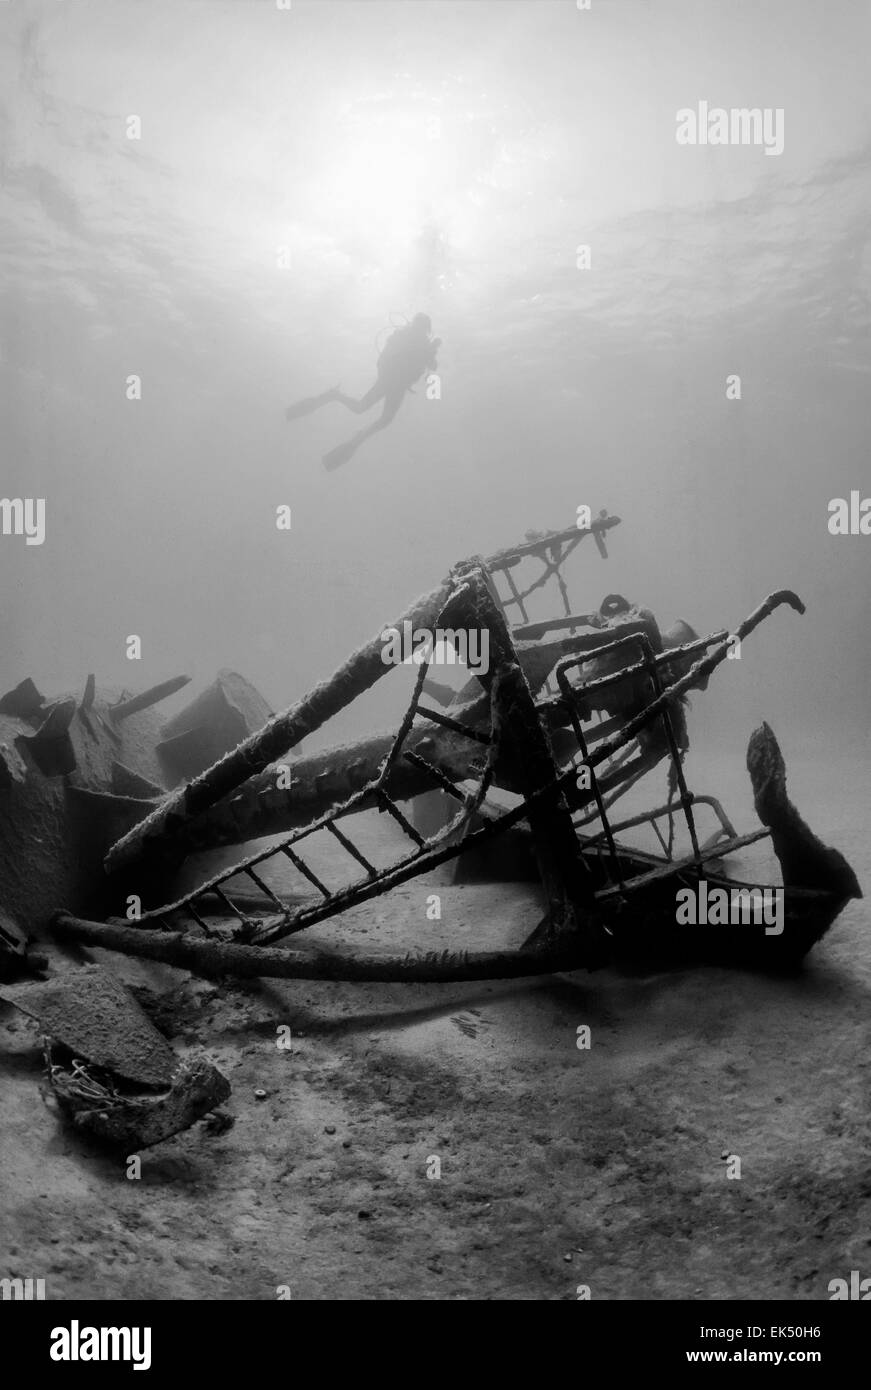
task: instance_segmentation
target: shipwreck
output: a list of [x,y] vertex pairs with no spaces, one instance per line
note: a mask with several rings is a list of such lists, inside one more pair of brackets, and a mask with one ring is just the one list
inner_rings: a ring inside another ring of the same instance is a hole
[[[99,691],[90,676],[83,692],[47,703],[29,680],[0,698],[0,965],[6,977],[45,970],[45,950],[63,962],[70,948],[100,947],[210,976],[447,982],[596,968],[617,960],[713,962],[782,967],[798,963],[861,888],[844,856],[820,842],[787,797],[784,759],[767,723],[750,736],[746,757],[759,824],[739,835],[717,797],[691,791],[683,769],[689,744],[687,695],[704,690],[736,641],[743,643],[776,613],[802,614],[805,606],[790,589],[770,594],[736,626],[700,636],[682,619],[663,632],[651,611],[612,593],[591,610],[572,602],[566,572],[570,558],[593,547],[606,559],[608,536],[620,519],[603,513],[586,527],[534,534],[507,550],[466,559],[288,710],[274,715],[246,679],[228,670],[170,721],[161,721],[155,706],[187,682],[183,676],[141,694]],[[291,947],[289,938],[452,861],[457,876],[530,875],[540,881],[542,911],[524,940],[500,950],[434,952],[411,940],[405,955]],[[393,634],[438,632],[439,645],[420,643],[411,658],[413,691],[398,728],[304,755],[299,745],[397,668],[384,653]],[[98,1132],[121,1128],[137,1100],[113,1097],[111,1059],[90,1057],[100,1074],[90,1075],[71,1042],[58,1062],[47,1026],[49,1067],[68,1103]],[[773,935],[759,919],[693,929],[677,922],[676,898],[687,889],[742,896],[761,887],[782,893],[783,927]],[[206,1067],[162,1057],[160,1077],[168,1119],[146,1110],[158,1138],[218,1103],[227,1085]],[[376,864],[355,841],[353,817],[369,810],[391,817],[402,841],[391,862]],[[728,857],[767,838],[781,866],[781,885],[752,885],[727,873]],[[620,815],[621,798],[664,773],[664,784],[646,810]],[[465,684],[456,689],[438,679],[446,645],[467,659]],[[44,982],[5,988],[4,997],[39,1016]],[[332,845],[330,881],[306,857],[316,838]],[[656,851],[632,844],[642,826],[655,834]],[[211,870],[191,883],[191,866],[210,863]],[[551,615],[532,618],[533,596]]]

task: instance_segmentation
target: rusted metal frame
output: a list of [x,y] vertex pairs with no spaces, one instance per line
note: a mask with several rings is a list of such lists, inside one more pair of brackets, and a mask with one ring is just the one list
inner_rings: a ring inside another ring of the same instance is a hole
[[[620,731],[603,742],[585,760],[591,769],[605,761],[658,717],[663,708],[703,682],[728,655],[732,636],[741,641],[751,633],[780,606],[789,606],[799,613],[805,613],[804,604],[793,591],[780,590],[772,593],[737,626],[735,630],[708,655],[696,661],[685,674],[665,689],[638,714],[629,719]],[[565,780],[577,773],[573,768],[563,775]],[[669,655],[673,658],[678,649],[671,649]],[[569,657],[564,665],[569,665],[574,659]]]
[[523,544],[498,551],[485,558],[483,562],[489,571],[500,570],[515,565],[523,558],[530,555],[538,556],[556,542],[560,543],[576,537],[582,539],[586,536],[606,532],[621,523],[621,518],[607,515],[593,520],[588,528],[581,530],[576,525]]
[[[555,575],[564,606],[565,614],[568,617],[571,613],[571,604],[566,584],[561,571],[561,566],[564,560],[571,552],[570,550],[562,551],[562,547],[557,547],[557,558],[555,562]],[[573,635],[574,628],[569,629]]]
[[669,807],[669,838],[667,842],[661,832],[656,820],[652,820],[651,824],[661,847],[665,858],[670,861],[673,856],[673,841],[674,819],[670,812]]
[[208,936],[214,935],[213,931],[204,918],[200,916],[191,899],[186,904],[184,910],[192,917],[194,921],[204,932]]
[[[737,833],[718,800],[712,796],[689,793],[694,805],[710,805],[721,824],[720,831],[715,832],[715,836],[701,846],[706,850],[722,839],[735,837]],[[649,822],[654,829],[655,822],[672,811],[674,803],[668,802],[649,811],[644,812],[612,825],[612,830],[615,835]],[[585,840],[585,844],[593,844],[602,837],[602,832]],[[585,821],[576,822],[576,826],[581,827]]]
[[[585,664],[580,658],[570,657],[559,663],[557,677],[562,692],[568,699],[568,692],[573,689],[576,699],[588,697],[591,689],[618,683],[631,674],[646,672],[653,684],[656,696],[661,696],[663,688],[653,650],[646,633],[637,633],[618,638],[603,649],[603,653],[615,651],[629,645],[637,645],[642,655],[641,661],[634,666],[610,673],[591,682],[569,686],[564,674],[570,669]],[[694,855],[698,857],[699,847],[692,809],[692,802],[683,772],[682,763],[667,706],[663,706],[661,720],[669,750],[673,772],[680,792],[680,803],[687,825]],[[702,639],[706,645],[710,645],[710,639]],[[604,825],[604,807],[600,806]],[[614,843],[609,833],[609,847]]]
[[[564,701],[562,695],[558,693],[552,697],[536,701],[536,707],[548,730],[561,729],[570,723],[568,702]],[[609,716],[592,723],[592,727],[587,732],[587,742],[590,747],[622,727],[623,719],[619,716]]]
[[[682,757],[678,747],[670,712],[667,706],[663,709],[662,723],[667,739],[673,772],[680,792],[680,803],[687,823],[691,844],[697,861],[700,852],[692,805],[692,798],[688,788],[683,770]],[[648,664],[649,672],[656,694],[661,695],[663,688],[653,651],[648,638],[641,637],[641,647]]]
[[528,614],[523,599],[514,581],[510,568],[506,567],[500,571],[504,576],[511,592],[511,597],[507,600],[500,600],[505,608],[510,603],[516,604],[524,621],[528,623]]
[[[378,682],[388,669],[382,659],[383,645],[382,629],[326,680],[289,709],[273,717],[262,729],[242,742],[232,752],[183,787],[170,794],[159,807],[111,847],[104,863],[109,874],[130,866],[143,856],[160,862],[163,856],[171,855],[174,832],[226,796],[255,773],[259,773],[352,702],[358,696]],[[398,621],[426,625],[444,609],[457,586],[452,576],[412,605]]]
[[[371,805],[377,793],[377,782],[373,779],[344,803],[329,810],[310,824],[296,831],[280,846],[273,845],[259,851],[236,864],[220,870],[213,878],[179,899],[146,912],[132,926],[138,927],[160,919],[164,915],[188,910],[192,902],[200,900],[220,884],[242,874],[248,869],[276,856],[290,845],[294,845],[323,829],[332,829],[336,833],[334,821]],[[313,908],[302,908],[294,919],[294,931],[303,929],[315,921],[323,920],[332,915],[324,903]],[[521,807],[520,814],[504,813],[512,816],[511,824],[525,819],[527,813]],[[416,765],[424,761],[413,751],[404,756]],[[462,851],[458,848],[447,853],[438,862],[444,862]],[[416,854],[412,859],[400,862],[399,868],[405,861],[409,864],[421,862]],[[346,890],[339,890],[339,895],[354,891],[355,885]],[[565,786],[574,772],[570,772],[562,781]],[[233,914],[243,921],[247,920],[235,909]],[[427,764],[427,773],[431,775],[437,771]],[[504,818],[497,818],[490,823],[495,825]],[[288,917],[293,910],[288,906],[285,910]],[[384,871],[382,877],[393,872],[389,869]],[[369,875],[370,871],[368,864],[364,864]],[[458,799],[463,795],[457,792]]]
[[[567,588],[560,567],[564,558],[571,552],[567,550],[564,555],[560,546],[557,551],[555,575],[564,606],[566,616],[571,615],[571,604]],[[549,689],[556,689],[553,680],[550,675],[546,683]],[[570,627],[570,635],[575,636],[576,627]]]
[[611,856],[612,869],[617,878],[618,884],[622,883],[622,871],[602,794],[596,774],[589,762],[589,751],[581,719],[571,697],[573,687],[569,684],[566,673],[567,663],[559,663],[556,669],[556,679],[563,701],[568,709],[574,734],[578,743],[583,765],[589,768],[592,783],[591,787]]
[[[421,661],[412,697],[389,752],[385,758],[377,778],[377,784],[379,791],[383,788],[390,771],[413,724],[418,707],[418,703],[429,666],[429,661]],[[436,628],[443,617],[441,612],[435,622]]]
[[[270,938],[300,930],[341,910],[342,906],[374,896],[421,873],[427,865],[434,866],[447,861],[461,851],[455,846],[446,846],[401,862],[370,885],[354,885],[334,895],[331,903],[300,910],[291,924],[286,924],[280,933],[270,924]],[[589,755],[588,763],[592,768],[605,761],[654,721],[663,707],[703,681],[728,656],[729,644],[724,642],[716,651],[696,663],[674,684]],[[564,790],[576,775],[576,768],[572,767],[526,796],[520,806],[484,826],[469,837],[466,847],[531,817],[530,812]],[[789,591],[779,591],[771,595],[738,626],[735,635],[742,640],[778,606],[787,603],[800,612],[804,611],[801,601]],[[174,904],[161,907],[152,914],[145,914],[141,920],[184,907],[189,898],[198,899],[213,885],[233,876],[249,863],[258,863],[276,852],[276,847],[270,847],[220,875]],[[291,837],[293,843],[321,829],[328,820],[350,813],[375,790],[373,782],[349,799]],[[507,637],[507,626],[502,618],[502,627]]]
[[448,776],[412,749],[402,754],[405,759],[433,778],[440,789],[460,802],[465,803],[467,799],[465,795]]
[[366,870],[369,877],[373,878],[377,876],[377,871],[352,841],[338,827],[334,821],[327,821],[325,827],[337,840],[362,866]]
[[415,713],[422,718],[439,725],[485,746],[490,746],[490,737],[471,727],[463,724],[440,712],[427,707],[418,705]]
[[285,904],[277,896],[273,891],[259,876],[252,868],[248,868],[244,872],[249,877],[268,900],[282,912],[285,910]]
[[[637,761],[607,772],[598,779],[606,810],[608,810],[661,762],[665,754],[648,750],[641,752]],[[598,809],[579,819],[573,818],[574,828],[579,829],[598,817]]]
[[[309,968],[307,963],[298,971],[287,952],[269,952],[237,946],[217,949],[213,943],[202,943],[180,935],[172,939],[153,932],[140,935],[118,926],[107,927],[59,913],[53,925],[60,935],[89,944],[103,946],[187,966],[208,973],[222,973],[230,967],[235,973],[303,975]],[[725,643],[721,649],[686,673],[677,683],[663,692],[662,700],[673,700],[705,679],[729,652]],[[552,792],[552,787],[542,787],[523,803],[470,837],[478,843],[527,818],[530,804],[541,800]],[[740,626],[736,635],[742,639],[780,603],[785,602],[802,611],[794,594],[774,594]],[[374,885],[370,897],[420,872],[423,866],[419,858],[393,871],[391,882]],[[703,854],[704,858],[718,857],[771,832],[764,830],[753,835],[733,839],[729,844]],[[681,865],[668,865],[632,881],[634,891],[643,885],[640,880],[651,882],[684,871]],[[629,732],[632,737],[655,718],[659,700],[643,711],[630,722]],[[430,855],[429,863],[445,862],[457,852],[449,847]],[[329,961],[319,978],[334,978],[335,961]],[[571,769],[557,777],[557,785],[565,786],[575,771]],[[824,898],[827,894],[811,889],[805,896]],[[422,978],[415,970],[409,966],[407,978]],[[618,735],[611,742],[611,751],[621,743]],[[607,757],[608,749],[596,753],[597,760]],[[321,971],[323,961],[311,968]],[[313,921],[317,912],[308,915]]]
[[331,821],[355,813],[364,801],[367,808],[373,802],[377,789],[377,783],[373,780],[338,807],[334,807],[311,823],[294,832],[280,845],[270,845],[234,865],[224,868],[196,889],[173,902],[145,912],[132,926],[138,926],[139,922],[156,921],[161,915],[185,910],[192,899],[197,900],[213,891],[215,887],[286,850],[288,846],[293,845],[323,829],[328,829]]
[[[556,575],[559,581],[559,568],[574,550],[587,531],[578,531],[572,539],[564,543],[566,550],[558,549],[558,560],[547,560],[543,554],[538,557],[545,566],[544,573],[527,588],[521,592],[520,597],[525,601],[532,593],[545,586],[552,575]],[[566,595],[566,612],[570,614],[570,606]]]
[[[378,772],[395,739],[392,731],[344,748],[334,748],[293,763],[292,785],[283,791],[275,786],[275,768],[253,777],[226,800],[218,803],[185,826],[174,843],[177,850],[188,854],[304,829],[318,817],[354,814],[373,802]],[[446,730],[415,727],[405,743],[427,756],[431,754],[459,778],[467,777],[474,749],[465,736]],[[391,794],[398,800],[406,800],[430,788],[419,784],[415,770],[401,759],[392,767]],[[365,799],[346,804],[363,793]],[[364,756],[354,756],[362,748]]]
[[734,837],[737,833],[736,829],[727,815],[718,799],[710,795],[703,794],[694,796],[694,801],[698,804],[706,804],[711,807],[721,826],[721,831],[715,831],[703,845],[703,849],[709,848],[715,844],[722,838]]
[[[355,808],[350,804],[374,799],[381,809],[389,813],[407,836],[422,850],[427,843],[405,817],[384,789],[385,773],[389,773],[392,767],[391,756],[399,751],[416,713],[416,704],[425,676],[425,668],[419,676],[409,708],[377,777],[341,807],[331,809],[318,825],[306,827],[281,845],[270,847],[265,851],[223,871],[196,891],[198,897],[215,890],[216,886],[244,873],[253,878],[286,915],[291,911],[252,873],[252,866],[279,853],[285,853],[298,869],[315,885],[325,898],[332,898],[332,894],[289,847],[317,828],[328,828],[337,833],[331,821],[336,814],[347,814]],[[338,831],[340,838],[372,877],[377,877],[377,872]],[[145,919],[153,918],[163,911],[183,910],[192,894],[167,908],[158,909],[152,914],[145,914]],[[485,773],[477,798],[481,800],[486,793],[492,771],[492,756],[488,769],[490,776]],[[456,724],[456,731],[469,736],[475,732]],[[234,908],[236,916],[244,923],[245,917]],[[475,800],[470,804],[469,815],[475,809]],[[463,591],[461,587],[453,591],[455,596]]]
[[[464,799],[464,822],[459,826],[451,826],[452,833],[458,828],[464,837],[468,832],[475,814],[479,812],[486,798],[494,777],[497,760],[502,752],[502,703],[501,684],[504,668],[499,668],[489,687],[490,709],[490,744],[485,765],[474,793]],[[556,771],[555,765],[551,759],[551,772]]]
[[352,884],[334,894],[332,902],[302,907],[295,913],[292,920],[265,923],[252,937],[252,945],[264,945],[297,933],[350,907],[378,896],[430,869],[438,867],[470,849],[474,848],[528,818],[531,803],[553,796],[558,784],[554,782],[540,793],[474,831],[460,844],[431,841],[429,850],[409,856],[393,865],[374,881]]
[[731,637],[742,641],[780,606],[787,605],[802,614],[805,610],[804,603],[790,590],[780,590],[771,594],[744,620],[738,625],[732,634],[710,654],[694,663],[688,671],[672,684],[664,688],[661,694],[628,720],[620,731],[606,740],[590,754],[589,762],[596,766],[605,761],[657,718],[663,707],[680,699],[682,695],[701,684],[729,654]]
[[597,903],[605,903],[636,892],[655,883],[667,881],[671,877],[692,870],[700,870],[703,863],[707,860],[730,854],[751,844],[770,837],[771,832],[767,827],[733,838],[725,844],[700,851],[698,856],[690,856],[678,861],[674,861],[643,874],[625,880],[619,890],[613,887],[600,890],[595,895]]
[[331,897],[330,891],[297,854],[287,845],[281,845],[278,852],[283,853],[300,873],[305,877],[320,891],[325,898]]
[[[275,766],[254,776],[224,800],[215,804],[176,832],[172,848],[180,855],[255,839],[263,835],[285,834],[304,826],[333,805],[339,805],[374,777],[395,740],[394,732],[342,749],[332,749],[293,764],[293,785],[286,792],[275,787]],[[442,736],[455,740],[453,749],[447,747],[450,775],[459,777],[458,758],[470,737],[469,729],[482,730],[487,701],[482,695],[459,715],[454,710],[444,711],[444,718],[456,718],[460,728],[434,730],[439,756],[433,759],[442,766],[446,765],[439,746]],[[583,650],[601,648],[608,635],[593,631],[583,637],[570,638],[571,649],[565,653],[562,642],[555,643],[551,665],[581,642]],[[425,757],[430,755],[422,740],[430,735],[420,726],[407,737],[405,746],[415,746]],[[588,735],[588,747],[620,723],[603,721]],[[537,706],[551,727],[561,714],[551,704],[540,700]],[[518,657],[532,686],[537,678],[528,669],[530,652],[517,647]],[[408,788],[403,778],[403,791],[399,794],[391,780],[391,795],[400,800],[419,793],[417,788]],[[399,779],[402,760],[394,766],[392,777]],[[359,765],[363,769],[358,783],[352,770]],[[487,735],[482,732],[476,742],[483,742]],[[480,690],[480,683],[473,679],[472,684]],[[410,765],[404,765],[408,773],[414,772]],[[480,718],[475,705],[481,705]]]
[[[725,628],[706,637],[696,639],[679,647],[670,648],[658,653],[651,651],[655,666],[670,665],[686,656],[705,649],[725,640],[730,635]],[[640,674],[649,669],[647,660],[643,658],[637,662],[570,688],[587,695],[630,676]],[[633,637],[646,635],[642,632],[625,634],[598,648],[592,648],[589,654],[564,657],[560,664],[566,667],[582,665],[605,656],[626,644]]]
[[478,678],[490,693],[499,717],[502,747],[509,753],[512,779],[523,800],[520,806],[473,832],[461,845],[432,843],[387,871],[374,883],[352,885],[336,894],[330,904],[300,909],[291,920],[268,924],[255,934],[254,941],[263,944],[294,933],[354,903],[361,902],[415,876],[425,868],[445,862],[469,846],[524,819],[529,820],[542,879],[558,927],[574,924],[573,912],[583,898],[589,899],[589,889],[582,885],[580,856],[569,813],[562,797],[562,788],[527,684],[517,661],[507,624],[482,570],[473,568],[464,575],[472,590],[471,611],[464,625],[488,628],[492,669]]
[[[173,850],[179,855],[249,840],[268,834],[290,833],[333,805],[340,804],[374,777],[395,740],[395,731],[342,749],[334,749],[302,759],[293,765],[293,785],[286,792],[275,787],[275,766],[253,777],[222,800],[174,832]],[[448,749],[451,775],[459,776],[458,758],[470,738],[484,746],[483,719],[488,712],[482,695],[459,713],[453,710],[431,712],[458,720],[459,728],[434,730],[437,745],[443,735],[455,740],[453,749]],[[583,651],[601,649],[609,635],[598,631],[552,644],[553,656],[546,657],[550,666],[580,646]],[[536,683],[531,650],[516,646],[520,662],[532,686]],[[413,746],[429,757],[421,739],[430,735],[417,726],[403,745]],[[587,740],[590,746],[608,730],[619,726],[604,721]],[[402,794],[390,787],[395,800],[417,794],[417,788],[407,789],[404,779]],[[550,724],[557,717],[543,701],[538,705]],[[399,778],[401,762],[394,765],[392,777]],[[352,770],[361,767],[359,782]],[[445,765],[441,752],[435,761]],[[480,690],[480,682],[470,682]],[[414,770],[405,764],[408,774]]]
[[[209,894],[216,886],[249,872],[252,867],[272,858],[308,837],[323,829],[331,831],[366,870],[371,878],[379,873],[338,829],[334,821],[376,804],[378,797],[378,780],[374,778],[345,802],[333,807],[316,820],[294,832],[280,845],[272,845],[231,866],[224,868],[194,891],[173,902],[143,913],[139,921],[145,923],[157,920],[164,914],[189,910],[191,902]],[[329,897],[329,892],[318,880],[313,879],[322,894]],[[405,755],[415,761],[417,754]],[[235,912],[241,921],[245,920],[239,913]],[[289,906],[284,911],[291,912]]]
[[577,627],[584,626],[598,628],[602,625],[600,615],[596,613],[590,614],[573,614],[569,612],[565,617],[528,622],[522,625],[512,623],[512,631],[515,641],[530,640],[537,640],[549,633],[569,629],[573,634]]
[[383,789],[379,787],[377,794],[379,806],[390,814],[406,835],[420,848],[426,846],[426,841],[415,828],[399,810],[397,806]]
[[[237,918],[244,926],[249,920],[245,913],[240,910],[220,887],[216,886],[211,890],[225,906],[233,916]],[[160,920],[163,920],[163,914],[159,914]]]
[[473,592],[472,604],[477,613],[476,625],[489,631],[490,669],[477,677],[492,699],[491,734],[501,750],[499,765],[503,775],[507,768],[509,785],[526,801],[541,787],[553,784],[553,793],[542,801],[530,799],[528,819],[533,839],[533,851],[548,902],[550,930],[556,932],[586,928],[591,887],[580,854],[569,810],[559,780],[550,744],[541,722],[506,619],[494,595],[490,577],[484,567],[468,571],[465,577]]
[[[434,711],[421,707],[419,701],[429,663],[422,663],[410,704],[378,779],[377,795],[380,808],[391,815],[406,835],[416,843],[419,849],[425,849],[427,842],[401,812],[385,790],[387,777],[418,714],[439,724],[443,724],[457,732],[474,740],[490,745],[491,739]],[[483,799],[492,776],[493,758],[491,754],[479,791],[479,798]],[[461,582],[451,595],[451,602],[455,602],[468,588]],[[436,621],[437,627],[445,616],[443,609]],[[491,722],[492,718],[493,702],[491,698]]]
[[[378,788],[383,789],[390,772],[413,725],[415,717],[420,710],[419,702],[431,662],[421,661],[410,703],[378,777]],[[445,617],[445,608],[450,604],[456,603],[463,593],[463,586],[459,585],[453,589],[446,603],[436,617],[433,624],[434,629],[438,631]]]

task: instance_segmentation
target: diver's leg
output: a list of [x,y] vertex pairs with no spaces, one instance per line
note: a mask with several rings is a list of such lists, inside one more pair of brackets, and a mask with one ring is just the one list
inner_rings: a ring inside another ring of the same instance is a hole
[[395,396],[387,397],[381,415],[373,423],[359,431],[353,438],[354,447],[357,447],[373,434],[387,427],[392,421],[398,411],[402,401],[402,394]]
[[375,433],[383,429],[393,420],[401,405],[404,393],[386,397],[383,411],[376,421],[359,431],[344,444],[337,447],[324,457],[323,462],[326,469],[331,470],[348,461],[362,444]]
[[286,417],[289,421],[309,415],[324,405],[335,399],[338,386],[318,395],[303,399],[293,405],[288,407],[286,411]]
[[372,388],[362,398],[354,398],[342,392],[337,388],[330,393],[330,399],[337,401],[356,414],[361,414],[366,412],[380,399],[384,396],[384,387],[380,382],[376,381]]

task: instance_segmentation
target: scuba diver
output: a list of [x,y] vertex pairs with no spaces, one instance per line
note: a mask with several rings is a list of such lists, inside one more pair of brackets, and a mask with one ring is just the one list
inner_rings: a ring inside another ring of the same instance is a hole
[[373,423],[360,430],[346,442],[325,455],[323,461],[325,468],[331,471],[349,460],[364,441],[373,434],[389,425],[399,410],[405,395],[426,371],[435,370],[437,349],[442,344],[440,339],[430,337],[431,321],[427,315],[419,313],[408,324],[395,330],[388,339],[377,360],[377,378],[370,390],[358,400],[346,394],[337,386],[317,396],[306,398],[287,408],[286,419],[291,420],[303,417],[331,402],[339,402],[356,414],[363,414],[380,400],[384,402],[382,413]]

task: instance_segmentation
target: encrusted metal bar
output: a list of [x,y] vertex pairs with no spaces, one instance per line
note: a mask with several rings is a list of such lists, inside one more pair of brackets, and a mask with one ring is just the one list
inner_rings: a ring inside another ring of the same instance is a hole
[[378,872],[353,843],[337,826],[334,821],[328,821],[325,827],[337,840],[361,865],[370,877],[375,877]]
[[215,934],[204,919],[199,913],[194,905],[194,899],[189,899],[185,905],[185,910],[191,915],[194,920],[209,937]]
[[[559,583],[561,579],[560,572],[560,566],[576,547],[586,531],[578,531],[571,540],[565,543],[566,547],[564,553],[559,546],[556,546],[558,559],[552,560],[545,559],[543,555],[539,557],[545,565],[544,573],[526,589],[521,592],[520,597],[525,601],[532,593],[545,586],[551,576],[554,575]],[[563,597],[566,607],[566,613],[571,612],[567,594]]]
[[378,796],[379,805],[383,810],[387,811],[400,826],[406,835],[410,838],[420,847],[426,847],[426,841],[415,828],[399,810],[397,806],[383,790],[379,789]]
[[297,854],[287,845],[280,846],[278,851],[286,855],[299,871],[320,891],[325,898],[330,898],[330,891]]
[[138,695],[117,703],[107,711],[112,720],[119,722],[167,698],[190,683],[191,677],[183,675],[168,680],[152,687]]
[[[281,756],[377,682],[388,669],[381,657],[384,649],[383,628],[367,644],[356,652],[327,680],[284,713],[278,715],[205,772],[171,794],[156,809],[111,848],[104,861],[108,873],[116,872],[143,858],[160,863],[173,858],[173,840],[188,822]],[[427,626],[444,608],[456,585],[453,576],[413,604],[398,621]]]
[[248,920],[245,913],[240,910],[230,899],[219,886],[215,885],[209,890],[224,904],[231,914],[237,918],[243,924]]
[[285,911],[285,905],[253,869],[249,867],[244,871],[251,879],[262,893],[281,911]]
[[736,837],[727,842],[692,855],[678,861],[673,861],[632,878],[624,880],[620,889],[612,888],[600,890],[596,895],[596,902],[604,903],[615,898],[619,894],[631,894],[652,884],[664,881],[676,875],[690,870],[699,869],[702,863],[712,858],[723,857],[762,839],[770,837],[771,832],[767,827],[744,835]]
[[490,737],[471,727],[460,723],[449,716],[425,706],[419,705],[415,711],[417,715],[474,741],[486,746],[490,745]]
[[[613,836],[598,779],[589,761],[589,752],[583,727],[575,705],[572,700],[573,687],[569,684],[563,662],[556,669],[556,680],[562,696],[568,706],[573,729],[580,749],[582,766],[587,767],[590,773],[591,787],[611,855],[611,871],[616,876],[618,884],[622,884],[622,873]],[[582,686],[573,689],[582,690]]]
[[511,572],[510,568],[506,566],[501,572],[503,573],[511,592],[511,597],[507,600],[502,601],[505,608],[511,603],[516,605],[524,622],[528,622],[528,613],[525,606],[523,598],[518,590]]
[[588,535],[602,534],[621,523],[621,518],[608,515],[594,519],[588,528],[581,530],[575,525],[557,532],[548,533],[533,540],[498,551],[484,558],[484,564],[490,572],[501,571],[529,555],[539,556],[552,545],[575,538],[579,540]]
[[465,796],[449,778],[440,770],[414,751],[409,751],[404,754],[405,759],[431,776],[439,785],[440,789],[461,802],[465,802]]

